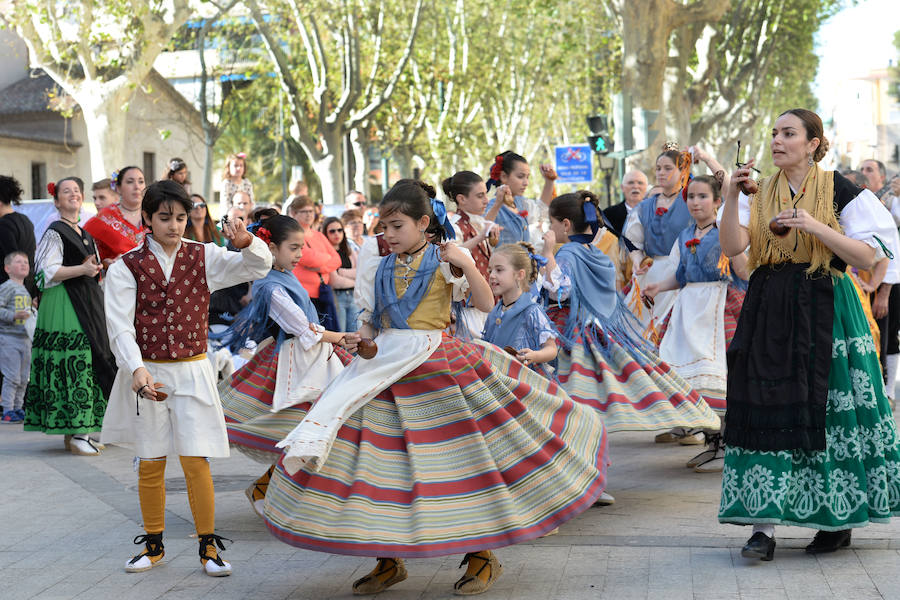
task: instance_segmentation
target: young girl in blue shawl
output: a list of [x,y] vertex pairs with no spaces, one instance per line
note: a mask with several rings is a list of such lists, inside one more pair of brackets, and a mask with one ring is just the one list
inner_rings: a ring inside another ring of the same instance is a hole
[[[700,396],[666,364],[660,360],[640,337],[639,326],[624,304],[615,288],[615,268],[611,260],[591,243],[600,226],[598,200],[591,192],[580,191],[556,197],[550,205],[550,230],[545,234],[543,254],[548,259],[546,287],[551,290],[551,304],[547,314],[560,330],[562,346],[558,358],[558,380],[571,397],[596,409],[605,415],[606,428],[611,432],[627,430],[653,430],[676,426],[695,427],[710,427],[718,424],[718,418]],[[563,244],[554,255],[557,240]]]
[[501,565],[490,550],[539,537],[590,506],[603,490],[605,475],[605,436],[601,415],[569,399],[557,386],[490,344],[464,341],[447,335],[452,303],[471,291],[471,305],[488,313],[495,302],[490,289],[467,250],[443,241],[450,224],[430,185],[403,179],[385,194],[379,209],[390,254],[379,259],[373,284],[358,284],[363,337],[373,336],[378,351],[371,359],[357,358],[326,388],[302,423],[280,444],[286,450],[272,477],[265,503],[266,522],[273,535],[292,545],[329,553],[379,557],[373,570],[352,585],[355,595],[373,595],[407,578],[403,559],[465,553],[466,572],[453,587],[456,594],[469,595],[486,591],[501,573]]
[[[314,400],[329,381],[341,371],[350,358],[349,352],[355,351],[358,334],[327,331],[318,324],[317,312],[307,293],[291,271],[303,254],[304,235],[300,225],[291,217],[276,215],[264,220],[255,229],[255,235],[267,243],[273,258],[273,266],[266,277],[252,285],[252,301],[238,315],[230,328],[215,338],[236,353],[249,340],[263,340],[255,356],[228,380],[222,383],[219,390],[227,425],[229,443],[266,465],[273,464],[281,452],[275,446],[305,415]],[[245,491],[257,514],[262,514],[262,506],[271,472],[271,468]],[[338,347],[348,352],[334,352]]]
[[487,318],[482,339],[508,351],[514,350],[517,359],[542,374],[548,375],[553,370],[547,364],[557,357],[556,331],[538,300],[529,290],[537,279],[540,266],[546,264],[546,259],[536,253],[532,245],[524,241],[502,246],[494,250],[490,260],[488,281],[494,296],[500,298]]

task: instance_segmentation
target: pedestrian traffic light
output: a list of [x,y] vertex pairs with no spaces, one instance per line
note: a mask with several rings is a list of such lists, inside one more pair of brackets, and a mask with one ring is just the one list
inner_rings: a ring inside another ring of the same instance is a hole
[[593,115],[587,117],[587,123],[591,133],[587,138],[588,144],[593,152],[601,156],[606,155],[613,151],[614,146],[614,142],[609,134],[607,124],[609,119],[604,115]]

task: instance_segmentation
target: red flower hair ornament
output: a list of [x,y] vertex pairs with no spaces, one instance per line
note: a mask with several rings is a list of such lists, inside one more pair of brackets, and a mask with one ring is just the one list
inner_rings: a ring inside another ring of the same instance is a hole
[[500,175],[502,171],[503,165],[504,160],[502,154],[495,157],[495,161],[490,170],[490,178],[498,182],[500,181]]
[[51,182],[47,184],[47,189],[51,196],[55,197],[56,195],[56,184],[53,182]]
[[257,237],[267,244],[271,243],[271,233],[268,229],[264,227],[260,227],[256,232]]

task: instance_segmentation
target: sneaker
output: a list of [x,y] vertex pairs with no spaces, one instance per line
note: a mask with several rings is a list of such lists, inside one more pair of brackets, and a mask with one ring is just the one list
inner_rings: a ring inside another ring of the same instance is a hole
[[14,410],[10,410],[8,411],[4,411],[2,418],[2,423],[7,424],[14,424],[22,422],[22,420]]
[[23,421],[25,420],[25,411],[22,409],[16,409],[14,412],[18,415],[20,420]]

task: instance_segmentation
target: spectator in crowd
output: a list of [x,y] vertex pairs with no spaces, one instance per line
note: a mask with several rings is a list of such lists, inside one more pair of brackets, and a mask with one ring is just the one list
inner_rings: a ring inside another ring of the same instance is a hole
[[344,225],[346,238],[352,250],[358,253],[363,243],[363,238],[366,233],[361,211],[355,210],[347,210],[341,216],[341,221]]
[[880,200],[890,189],[886,182],[887,175],[885,165],[880,161],[873,159],[869,159],[862,162],[859,169],[866,178],[864,187],[868,189],[876,195]]
[[614,229],[613,233],[620,237],[627,217],[632,211],[646,196],[648,181],[644,173],[638,170],[633,170],[626,173],[621,182],[621,187],[625,200],[604,210],[604,214],[607,218]]
[[232,198],[232,206],[239,208],[243,211],[245,218],[249,218],[253,213],[256,207],[256,205],[251,195],[244,191],[237,191]]
[[864,175],[859,171],[850,169],[845,172],[841,173],[844,177],[859,187],[864,187],[866,184],[866,179]]
[[345,198],[345,210],[357,210],[362,211],[366,207],[367,201],[365,195],[358,191],[354,190],[347,194]]
[[291,183],[289,190],[290,193],[283,203],[281,214],[288,215],[289,213],[289,207],[292,200],[298,196],[309,196],[309,191],[307,183],[301,179],[302,180],[296,180]]
[[[325,292],[327,297],[329,290],[324,289],[329,283],[331,274],[341,266],[341,259],[325,235],[313,228],[316,212],[314,202],[307,196],[296,196],[289,206],[289,216],[297,220],[304,232],[304,241],[303,254],[293,272],[309,295],[321,317],[337,309],[329,304],[327,298],[320,298],[320,292]],[[325,326],[333,331],[337,324],[332,327]]]
[[143,243],[146,230],[142,223],[141,204],[146,183],[142,170],[135,166],[128,166],[115,173],[115,188],[119,196],[119,202],[105,208],[85,223],[84,228],[94,239],[101,259],[105,267],[121,255]]
[[218,229],[210,216],[207,205],[204,198],[198,194],[192,194],[190,197],[192,201],[192,208],[188,216],[188,220],[185,232],[185,237],[191,240],[205,243],[212,242],[219,246],[226,246],[226,239]]
[[29,377],[31,360],[31,338],[26,328],[26,323],[31,317],[32,302],[30,293],[24,286],[24,279],[29,275],[30,265],[27,255],[21,251],[13,251],[3,258],[4,272],[9,278],[0,285],[0,346],[3,350],[0,354],[0,372],[3,376],[0,394],[3,410],[2,423],[21,423],[25,415],[23,408],[25,393]]
[[[20,204],[23,191],[22,187],[15,178],[8,176],[0,176],[0,256],[5,256],[15,251],[21,251],[25,253],[28,259],[29,265],[33,265],[36,245],[34,230],[34,226],[27,216],[14,211],[13,206]],[[25,279],[25,286],[32,295],[36,295],[37,291],[34,284],[33,268]],[[8,276],[4,271],[0,273],[0,284],[8,279]]]
[[98,213],[105,208],[118,202],[118,196],[113,190],[111,179],[106,178],[92,183],[92,199],[96,212]]
[[327,217],[323,223],[322,230],[341,260],[341,265],[331,276],[330,284],[334,291],[337,310],[339,332],[355,331],[358,329],[357,318],[359,311],[354,301],[354,295],[357,261],[357,251],[353,250],[348,243],[342,220],[336,217]]
[[167,165],[167,170],[166,179],[173,180],[182,185],[190,195],[190,185],[188,168],[184,160],[178,157],[171,159]]
[[247,178],[246,155],[244,152],[229,155],[226,159],[223,178],[220,184],[220,206],[219,215],[226,214],[228,210],[233,204],[233,197],[237,191],[244,191],[253,199],[253,187],[251,181]]

